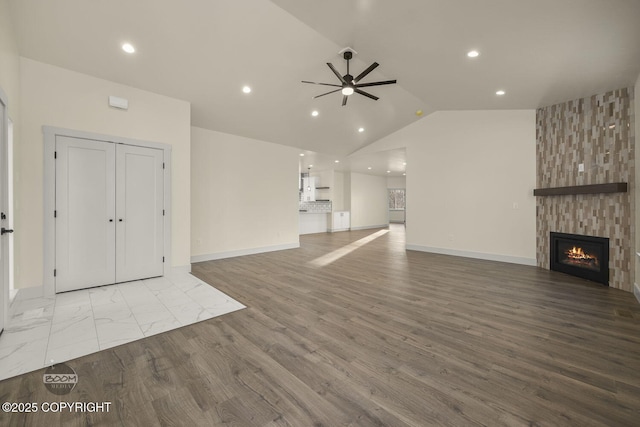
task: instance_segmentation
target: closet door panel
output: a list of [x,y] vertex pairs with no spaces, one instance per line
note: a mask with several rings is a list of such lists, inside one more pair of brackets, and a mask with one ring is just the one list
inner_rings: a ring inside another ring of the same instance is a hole
[[115,144],[97,141],[66,137],[56,137],[56,292],[61,292],[115,283]]
[[164,193],[163,182],[163,150],[125,145],[116,146],[116,282],[122,282],[163,275],[163,231],[164,227],[163,218]]

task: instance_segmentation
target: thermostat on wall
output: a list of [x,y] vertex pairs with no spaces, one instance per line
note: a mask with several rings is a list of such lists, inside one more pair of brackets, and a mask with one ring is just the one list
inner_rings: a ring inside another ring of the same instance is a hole
[[128,110],[128,100],[126,99],[114,96],[109,96],[109,106],[120,109],[127,110]]

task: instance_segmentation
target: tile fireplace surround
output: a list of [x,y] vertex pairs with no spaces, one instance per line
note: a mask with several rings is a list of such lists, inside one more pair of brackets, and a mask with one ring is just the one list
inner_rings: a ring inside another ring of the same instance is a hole
[[[608,194],[585,194],[536,197],[537,266],[550,269],[549,251],[549,233],[557,232],[610,238],[609,286],[632,292],[634,282],[635,230],[635,184],[633,88],[624,88],[613,91],[538,109],[536,113],[537,188],[543,188],[624,182],[628,183],[628,191]],[[579,164],[584,164],[584,172],[579,172]]]

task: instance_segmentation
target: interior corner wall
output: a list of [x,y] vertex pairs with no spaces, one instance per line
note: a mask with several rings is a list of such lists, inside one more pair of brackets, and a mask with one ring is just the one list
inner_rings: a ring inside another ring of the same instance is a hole
[[506,111],[447,111],[435,113],[399,131],[398,143],[407,146],[408,167],[406,179],[407,199],[406,221],[407,233],[407,248],[411,249],[534,265],[536,252],[535,201],[532,193],[536,180],[536,165],[535,110],[510,110]]
[[386,177],[369,175],[351,172],[350,177],[350,205],[351,229],[360,229],[380,227],[384,227],[388,225],[388,208],[387,181]]
[[224,133],[192,127],[191,167],[192,205],[191,235],[192,261],[194,262],[289,248],[299,247],[298,210],[299,150],[281,145]]
[[[171,98],[24,58],[20,58],[21,134],[20,143],[16,144],[15,181],[15,219],[16,287],[42,286],[43,276],[43,125],[168,144],[172,146],[172,249],[171,258],[173,266],[190,266],[190,106],[188,102]],[[110,94],[129,99],[129,111],[112,109],[107,105]]]

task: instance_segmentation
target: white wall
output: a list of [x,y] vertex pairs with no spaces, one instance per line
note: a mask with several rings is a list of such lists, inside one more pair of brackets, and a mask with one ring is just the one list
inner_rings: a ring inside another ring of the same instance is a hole
[[350,175],[350,193],[351,229],[357,229],[379,227],[383,227],[388,225],[388,208],[387,181],[386,177],[376,176],[351,172]]
[[192,127],[191,165],[192,207],[191,236],[192,258],[194,262],[299,246],[298,214],[298,174],[299,150],[293,148],[229,134]]
[[535,265],[536,236],[535,231],[535,200],[532,194],[535,184],[536,155],[535,110],[510,110],[506,111],[449,111],[437,112],[386,137],[366,148],[363,153],[406,147],[409,167],[406,175],[407,201],[407,248],[500,260]]
[[[186,102],[27,59],[22,57],[20,61],[21,81],[21,125],[22,135],[16,149],[15,191],[16,225],[16,287],[42,286],[43,220],[43,139],[42,126],[45,125],[169,144],[172,148],[172,266],[189,266],[190,244],[190,104]],[[109,94],[129,99],[129,111],[111,109],[107,103]]]
[[[316,178],[315,183],[316,190],[315,191],[315,200],[333,200],[334,178],[334,174],[333,170],[325,170],[327,171],[316,172],[312,172],[311,176]],[[330,187],[327,189],[316,189],[319,187]]]

